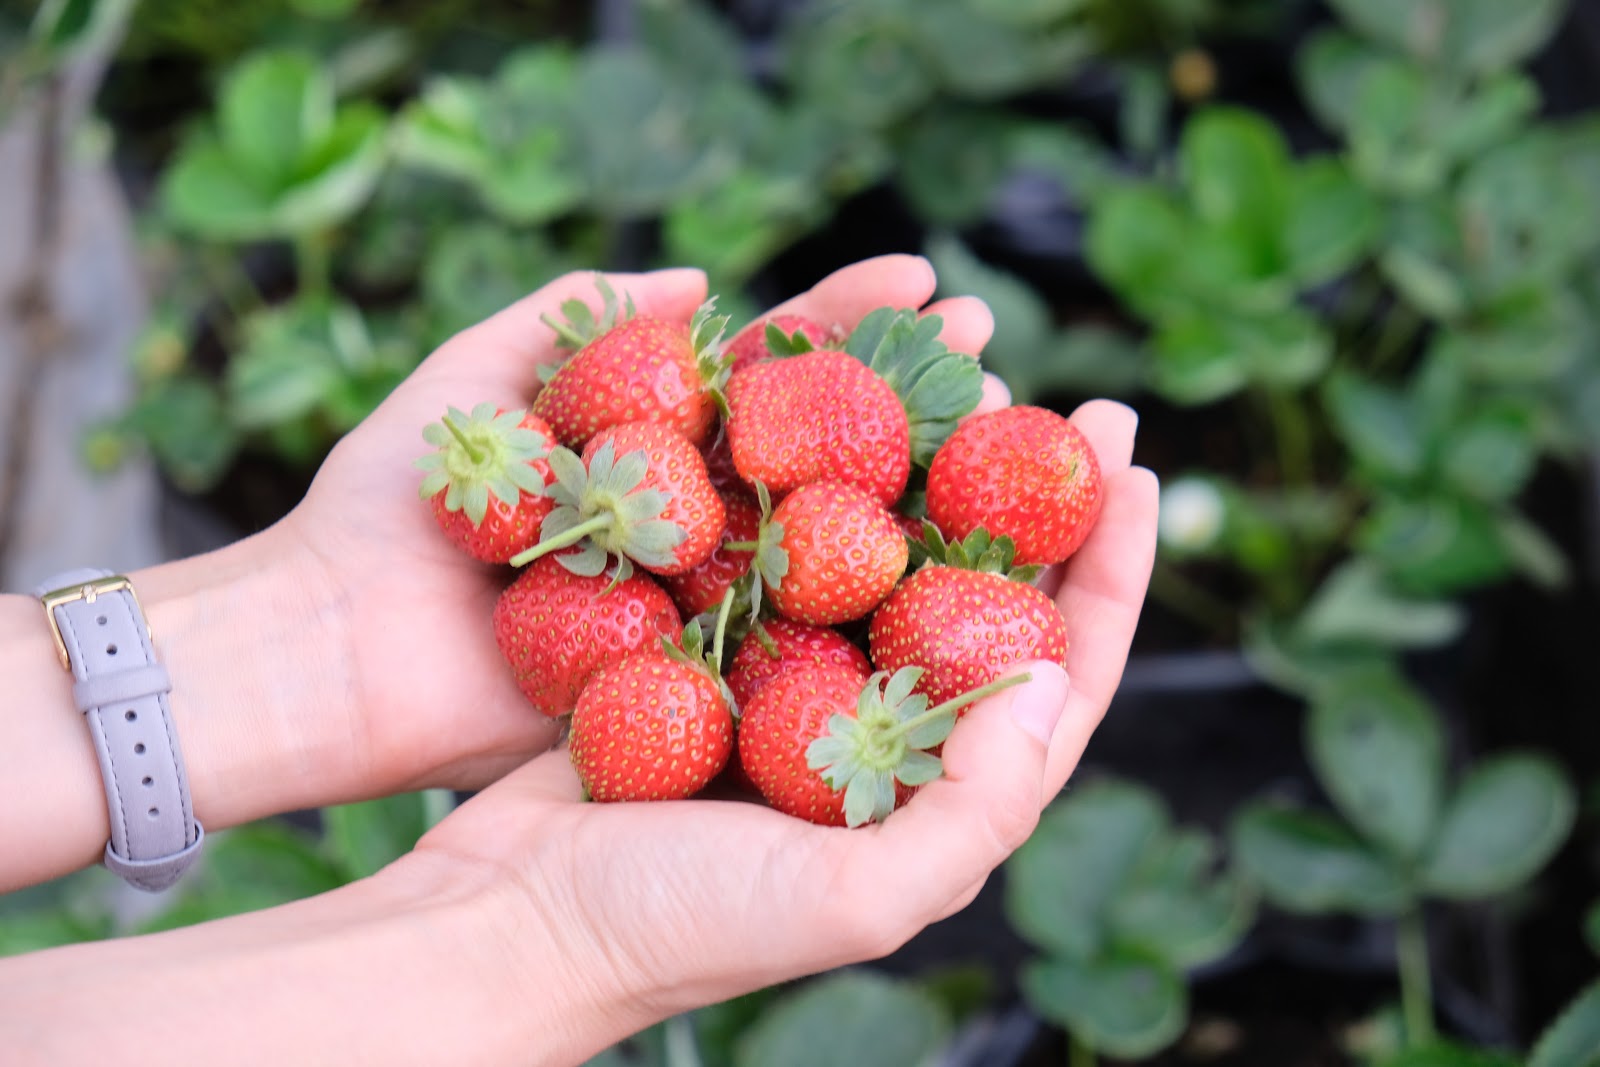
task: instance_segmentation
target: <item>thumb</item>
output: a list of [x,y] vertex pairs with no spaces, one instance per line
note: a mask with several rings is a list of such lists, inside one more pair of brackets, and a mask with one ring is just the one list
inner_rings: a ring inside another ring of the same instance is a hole
[[922,788],[906,807],[890,816],[874,833],[856,833],[862,863],[872,865],[900,893],[907,909],[930,915],[938,912],[999,864],[1033,832],[1041,810],[1048,743],[1067,704],[1069,681],[1061,667],[1047,660],[1016,665],[1007,675],[1030,674],[1031,680],[973,704],[943,748],[944,776]]

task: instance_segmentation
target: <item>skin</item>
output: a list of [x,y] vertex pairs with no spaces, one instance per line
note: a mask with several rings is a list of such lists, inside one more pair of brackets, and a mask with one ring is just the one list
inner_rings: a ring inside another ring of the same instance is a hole
[[[855,831],[817,827],[750,803],[708,801],[630,805],[586,805],[565,751],[550,751],[557,726],[526,708],[497,652],[487,623],[503,575],[451,549],[414,493],[420,428],[451,404],[525,405],[535,365],[556,355],[538,316],[569,298],[595,299],[590,275],[567,275],[445,344],[331,454],[303,503],[273,529],[216,553],[134,574],[174,685],[172,700],[198,815],[210,832],[274,813],[437,785],[482,790],[400,860],[373,877],[310,900],[169,933],[56,949],[0,961],[0,1041],[10,1064],[98,1063],[113,1040],[121,1062],[205,1062],[570,1064],[668,1015],[787,979],[885,955],[932,922],[960,910],[1026,836],[1073,769],[1118,685],[1154,558],[1157,480],[1130,462],[1137,416],[1119,403],[1091,401],[1073,416],[1097,449],[1106,478],[1106,509],[1084,548],[1048,580],[1072,635],[1067,676],[1051,664],[1031,664],[1035,680],[973,706],[944,748],[946,774],[883,824]],[[97,767],[36,602],[0,597],[0,717],[9,725],[0,763],[0,890],[37,882],[95,862],[108,825]],[[943,317],[946,344],[978,353],[994,326],[982,302],[960,297],[928,304],[936,282],[925,259],[893,255],[850,266],[778,308],[848,328],[877,305],[922,307]],[[706,295],[703,275],[682,270],[609,278],[647,313],[687,317]],[[990,379],[983,410],[1009,402],[1002,385]],[[144,1018],[141,1042],[122,1041],[128,1016]]]

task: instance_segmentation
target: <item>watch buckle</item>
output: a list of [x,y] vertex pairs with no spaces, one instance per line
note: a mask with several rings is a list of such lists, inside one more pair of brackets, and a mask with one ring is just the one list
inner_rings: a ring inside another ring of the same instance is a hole
[[[141,616],[145,613],[129,578],[123,575],[112,575],[48,592],[40,597],[48,620],[58,659],[64,669],[70,670],[70,662],[64,639],[54,611],[59,607],[79,600],[92,605],[99,596],[125,591],[132,596]],[[146,625],[146,635],[153,640],[153,635]]]

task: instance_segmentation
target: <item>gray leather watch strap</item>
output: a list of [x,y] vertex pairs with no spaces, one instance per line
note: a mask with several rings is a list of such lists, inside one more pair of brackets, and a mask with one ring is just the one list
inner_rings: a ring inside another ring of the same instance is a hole
[[194,816],[184,765],[167,698],[171,680],[157,659],[144,616],[130,587],[110,588],[104,580],[116,577],[102,570],[77,570],[55,576],[34,592],[46,602],[74,680],[74,700],[86,719],[104,779],[111,830],[104,856],[105,865],[133,886],[159,892],[177,881],[201,851],[204,831]]

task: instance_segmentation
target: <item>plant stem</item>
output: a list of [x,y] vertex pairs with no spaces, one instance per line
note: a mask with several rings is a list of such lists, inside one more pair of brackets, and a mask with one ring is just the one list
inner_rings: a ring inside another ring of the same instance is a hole
[[1097,1060],[1094,1050],[1078,1038],[1077,1034],[1069,1032],[1068,1037],[1069,1067],[1096,1067]]
[[551,552],[575,543],[590,534],[608,528],[612,525],[614,517],[609,511],[581,523],[554,537],[543,541],[512,558],[510,565],[519,567],[531,562]]
[[1285,485],[1311,486],[1315,479],[1311,443],[1307,429],[1308,421],[1289,392],[1279,389],[1265,390],[1265,400],[1272,426],[1282,480]]
[[1417,1047],[1431,1041],[1434,1035],[1430,970],[1424,918],[1420,906],[1413,906],[1399,917],[1397,925],[1397,959],[1407,1046]]
[[297,235],[294,242],[297,282],[301,295],[324,299],[331,291],[331,243],[327,232],[317,231]]
[[470,460],[476,464],[482,463],[484,459],[484,453],[466,437],[449,416],[445,416],[442,421],[448,430],[467,454]]
[[753,552],[757,550],[759,546],[758,542],[752,541],[725,542],[721,547],[725,550],[732,551]]
[[711,660],[716,672],[721,673],[726,630],[735,594],[735,586],[730,584],[718,609],[715,626]]
[[915,730],[926,723],[983,698],[1032,680],[1031,672],[999,679],[944,702],[894,726],[883,735],[883,740],[888,741]]
[[688,1015],[678,1015],[667,1019],[664,1024],[664,1059],[667,1067],[703,1067],[703,1060],[700,1054],[692,1021]]

